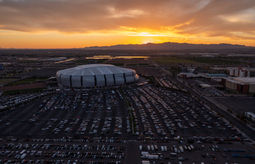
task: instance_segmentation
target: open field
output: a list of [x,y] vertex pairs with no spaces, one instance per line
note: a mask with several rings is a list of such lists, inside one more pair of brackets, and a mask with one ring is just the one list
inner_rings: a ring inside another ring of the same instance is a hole
[[159,64],[198,64],[198,62],[188,59],[187,59],[180,57],[175,57],[167,56],[169,57],[163,56],[165,57],[158,57],[152,58],[152,60]]
[[217,56],[213,57],[209,57],[186,55],[182,55],[178,56],[168,56],[154,57],[151,59],[159,64],[197,64],[216,65],[253,65],[253,62],[255,59],[252,55],[252,57],[226,57],[222,56],[222,57]]
[[18,85],[29,84],[33,83],[47,80],[48,78],[33,77],[31,78],[27,78],[20,80],[15,81],[8,84],[8,86],[14,86]]

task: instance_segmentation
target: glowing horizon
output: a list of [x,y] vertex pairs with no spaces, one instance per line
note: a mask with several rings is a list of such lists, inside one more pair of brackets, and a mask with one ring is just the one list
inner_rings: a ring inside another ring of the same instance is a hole
[[238,44],[249,46],[255,46],[255,0],[249,0],[239,1],[237,0],[230,1],[207,0],[194,0],[190,1],[178,0],[163,0],[159,2],[152,0],[142,0],[138,1],[132,0],[127,1],[113,0],[106,1],[100,0],[88,1],[76,0],[11,0],[0,0],[0,48],[68,48],[80,48],[94,46],[108,46],[120,44],[136,44],[157,43],[170,42],[200,44],[217,44],[221,43]]

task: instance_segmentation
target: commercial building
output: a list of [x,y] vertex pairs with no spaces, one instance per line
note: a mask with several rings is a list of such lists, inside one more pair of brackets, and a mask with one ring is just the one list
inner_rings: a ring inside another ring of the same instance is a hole
[[232,77],[230,78],[225,78],[223,79],[223,83],[226,89],[227,89],[239,92],[240,93],[248,94],[249,93],[255,93],[255,78],[243,77]]
[[67,69],[58,71],[56,75],[58,83],[60,87],[69,88],[90,88],[99,87],[112,86],[121,85],[134,82],[138,80],[138,75],[137,75],[135,70],[124,68],[118,67],[113,65],[105,64],[91,64],[87,65],[83,65],[72,68]]

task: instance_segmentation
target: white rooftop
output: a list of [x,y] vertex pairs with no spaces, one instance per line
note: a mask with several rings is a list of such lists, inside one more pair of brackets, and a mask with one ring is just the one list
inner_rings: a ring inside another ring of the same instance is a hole
[[238,83],[243,84],[255,84],[255,77],[236,77],[234,78],[227,78],[227,80]]

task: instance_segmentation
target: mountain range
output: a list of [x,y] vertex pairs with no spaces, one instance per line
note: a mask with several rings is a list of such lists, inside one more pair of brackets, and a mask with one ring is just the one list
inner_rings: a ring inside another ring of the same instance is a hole
[[94,50],[188,50],[207,49],[211,50],[216,49],[218,50],[223,49],[255,49],[255,47],[253,47],[242,45],[227,44],[223,43],[219,44],[200,44],[180,43],[170,42],[166,42],[164,43],[157,43],[137,44],[125,44],[109,46],[102,46],[86,47],[83,49]]

